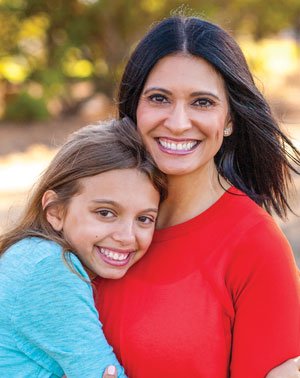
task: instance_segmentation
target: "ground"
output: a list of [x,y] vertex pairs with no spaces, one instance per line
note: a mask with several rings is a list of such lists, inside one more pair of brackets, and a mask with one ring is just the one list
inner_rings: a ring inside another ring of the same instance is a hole
[[[26,199],[29,189],[37,178],[39,174],[46,166],[58,147],[70,132],[88,123],[87,121],[77,117],[60,120],[51,121],[41,124],[36,123],[25,125],[19,125],[4,123],[0,124],[0,230],[6,227],[16,216],[21,210]],[[298,265],[300,266],[300,217],[290,214],[287,222],[277,221],[289,240],[293,248]],[[294,141],[296,145],[300,148],[300,114],[297,114],[284,125],[285,129]],[[294,203],[294,211],[300,215],[300,176],[295,181],[297,190]]]

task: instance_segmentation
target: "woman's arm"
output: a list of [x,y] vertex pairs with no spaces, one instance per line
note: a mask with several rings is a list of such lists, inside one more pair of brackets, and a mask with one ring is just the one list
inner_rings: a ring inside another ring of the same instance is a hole
[[229,282],[235,310],[235,320],[233,326],[231,369],[231,378],[264,378],[273,367],[300,353],[300,294],[299,273],[291,249],[285,238],[273,222],[261,222],[254,227],[246,234],[241,237],[231,268]]
[[289,360],[275,368],[267,374],[266,378],[300,378],[300,356],[297,357]]

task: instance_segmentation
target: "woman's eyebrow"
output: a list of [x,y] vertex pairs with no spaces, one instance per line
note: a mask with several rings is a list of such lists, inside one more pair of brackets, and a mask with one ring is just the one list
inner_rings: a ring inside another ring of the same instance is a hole
[[171,91],[168,90],[160,87],[149,87],[151,88],[147,88],[143,93],[144,95],[148,93],[153,91],[157,91],[162,92],[169,95],[171,94]]
[[213,97],[217,100],[220,101],[220,98],[215,94],[211,92],[207,91],[198,91],[191,93],[191,97],[201,96],[205,95],[203,96],[209,96]]
[[[193,92],[189,95],[192,97],[199,96],[207,95],[205,96],[210,96],[214,98],[219,101],[220,101],[220,98],[215,94],[211,92],[207,91],[195,91],[197,92]],[[172,92],[166,89],[159,87],[149,87],[151,88],[147,88],[143,93],[145,95],[150,92],[154,91],[158,91],[164,93],[171,96]]]

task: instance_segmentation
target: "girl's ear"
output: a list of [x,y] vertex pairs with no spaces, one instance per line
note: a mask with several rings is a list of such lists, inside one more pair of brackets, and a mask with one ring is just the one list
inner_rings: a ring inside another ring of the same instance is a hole
[[62,231],[64,222],[64,212],[62,206],[57,204],[52,204],[53,202],[55,203],[57,199],[57,194],[52,190],[47,190],[44,194],[42,198],[42,207],[44,211],[45,209],[46,214],[46,218],[47,220],[53,228],[54,230],[58,231]]

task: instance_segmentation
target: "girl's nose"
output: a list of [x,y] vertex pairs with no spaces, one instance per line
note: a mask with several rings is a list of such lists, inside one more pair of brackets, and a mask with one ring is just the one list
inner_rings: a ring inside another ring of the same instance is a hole
[[124,222],[122,224],[120,223],[119,222],[117,226],[116,224],[116,229],[113,234],[113,239],[115,240],[122,245],[131,245],[136,242],[135,241],[134,225],[130,222]]

